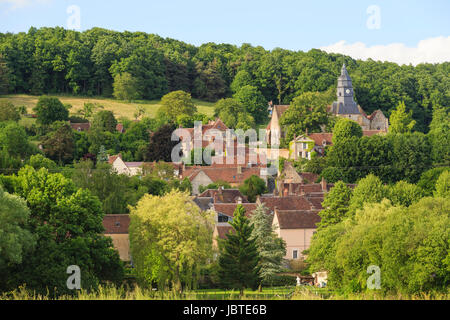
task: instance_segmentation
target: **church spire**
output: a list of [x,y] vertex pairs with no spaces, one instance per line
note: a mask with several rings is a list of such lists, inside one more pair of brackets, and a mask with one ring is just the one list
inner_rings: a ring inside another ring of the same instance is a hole
[[348,81],[351,81],[351,79],[346,68],[345,62],[341,68],[341,72],[340,79]]
[[346,68],[345,62],[341,69],[341,74],[338,79],[337,88],[337,101],[336,105],[337,109],[337,113],[346,114],[358,114],[359,112],[356,102],[354,100],[354,94],[353,90],[352,81]]

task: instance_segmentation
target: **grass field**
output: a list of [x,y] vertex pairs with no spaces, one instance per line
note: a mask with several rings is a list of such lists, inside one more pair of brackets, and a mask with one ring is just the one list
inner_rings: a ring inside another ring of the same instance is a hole
[[[141,106],[145,108],[147,116],[154,118],[160,106],[160,100],[143,100],[130,102],[98,97],[79,97],[75,96],[53,95],[56,97],[63,103],[73,105],[69,113],[74,114],[86,103],[96,103],[103,106],[107,110],[114,112],[116,118],[125,117],[130,119],[134,119],[133,115],[136,110],[137,106]],[[38,100],[39,96],[36,96],[21,94],[15,95],[7,95],[1,96],[0,100],[8,100],[17,106],[25,106],[30,114],[31,113]],[[195,105],[197,106],[198,112],[203,113],[209,116],[213,115],[214,111],[213,107],[214,103],[193,99]]]
[[190,291],[179,294],[172,292],[164,292],[148,290],[137,287],[132,290],[127,290],[123,288],[107,287],[101,287],[95,292],[90,293],[82,290],[71,296],[60,296],[56,298],[46,295],[37,295],[22,287],[12,292],[8,293],[0,294],[0,300],[449,300],[450,293],[425,293],[417,295],[403,295],[399,293],[391,295],[384,295],[376,291],[364,293],[344,295],[339,295],[326,288],[318,288],[306,286],[300,287],[289,287],[263,288],[262,292],[247,290],[244,291],[244,296],[239,296],[239,291],[228,291],[217,289],[198,290]]

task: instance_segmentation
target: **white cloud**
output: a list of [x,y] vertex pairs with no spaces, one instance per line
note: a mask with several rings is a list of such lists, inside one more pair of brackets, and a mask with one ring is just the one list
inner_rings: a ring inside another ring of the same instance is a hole
[[450,61],[450,36],[446,37],[443,36],[422,40],[418,43],[416,47],[408,47],[402,43],[394,43],[386,45],[378,45],[367,47],[363,42],[358,42],[351,44],[347,44],[346,41],[340,41],[334,44],[333,44],[319,48],[329,53],[337,53],[344,54],[356,59],[366,60],[370,58],[377,60],[394,62],[400,64],[409,64],[416,65],[420,63],[438,63]]
[[30,6],[34,4],[47,4],[51,2],[53,0],[0,0],[0,4],[10,4],[9,10],[14,10],[19,9]]

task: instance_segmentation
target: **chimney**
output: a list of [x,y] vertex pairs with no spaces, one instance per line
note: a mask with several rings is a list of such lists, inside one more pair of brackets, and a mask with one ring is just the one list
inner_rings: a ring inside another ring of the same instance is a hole
[[326,180],[322,177],[321,183],[321,187],[323,192],[327,192],[327,184]]

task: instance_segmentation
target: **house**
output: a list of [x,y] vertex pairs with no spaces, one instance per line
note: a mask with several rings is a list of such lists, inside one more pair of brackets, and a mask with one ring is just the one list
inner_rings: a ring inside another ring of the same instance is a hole
[[288,105],[271,105],[272,112],[272,116],[270,121],[266,129],[266,138],[269,144],[280,144],[281,139],[285,137],[285,133],[282,129],[280,122],[282,116],[284,112],[288,110],[290,106]]
[[[125,174],[129,176],[142,175],[146,174],[144,169],[152,168],[155,164],[155,162],[127,162],[123,161],[121,154],[113,156],[109,156],[108,162],[117,173],[118,174]],[[173,168],[173,173],[174,177],[178,177],[181,175],[182,165],[175,163],[169,163]]]
[[202,198],[210,197],[214,203],[238,203],[236,204],[244,203],[248,203],[247,197],[241,193],[238,189],[224,189],[222,186],[217,189],[210,189],[206,190],[197,197]]
[[69,121],[69,124],[73,130],[75,130],[79,132],[86,132],[90,130],[91,124],[89,122],[83,123],[73,123]]
[[[290,142],[289,147],[289,159],[299,160],[300,158],[311,160],[312,156],[314,153],[320,156],[324,156],[325,148],[332,145],[333,133],[313,133],[311,134],[306,134],[296,137]],[[363,130],[363,136],[367,136],[370,137],[374,135],[381,134],[385,134],[386,132],[382,130]]]
[[[335,116],[346,118],[356,121],[364,131],[370,131],[375,130],[377,131],[388,132],[389,124],[388,120],[381,110],[377,110],[370,115],[367,115],[364,111],[354,100],[354,94],[352,82],[344,63],[341,70],[341,74],[338,78],[337,89],[337,100],[331,105],[327,107],[327,111]],[[266,129],[266,133],[269,143],[273,138],[278,140],[285,137],[285,133],[280,123],[281,118],[285,111],[289,109],[289,105],[275,105],[273,108],[272,117],[270,122]]]
[[119,174],[124,174],[129,176],[142,175],[143,172],[142,167],[144,164],[144,162],[123,162],[121,154],[114,156],[110,156],[108,160],[108,163],[112,165],[112,168]]
[[239,187],[247,179],[254,175],[266,180],[267,176],[266,168],[256,167],[243,167],[239,166],[235,167],[225,167],[217,168],[213,166],[206,166],[202,167],[197,166],[190,168],[188,167],[182,174],[182,178],[188,178],[192,185],[192,191],[194,195],[199,195],[199,186],[205,186],[220,181],[224,181],[228,183],[233,187]]
[[184,129],[189,133],[190,137],[189,141],[183,141],[183,137],[180,137],[181,143],[182,143],[181,147],[184,153],[187,154],[189,153],[188,150],[194,150],[194,139],[198,139],[202,141],[201,142],[202,148],[206,148],[214,142],[217,137],[221,136],[223,141],[225,141],[226,131],[230,129],[218,118],[214,121],[210,121],[207,125],[202,125],[201,130],[201,135],[195,131],[195,128],[179,128]]
[[311,243],[311,239],[317,228],[317,223],[320,222],[320,217],[318,214],[319,210],[282,210],[275,208],[273,223],[275,233],[286,242],[286,259],[297,259],[304,258],[303,251],[308,249]]
[[[69,124],[73,130],[75,130],[79,132],[83,131],[85,132],[89,131],[91,127],[91,123],[90,122],[80,123],[73,123],[69,121]],[[123,124],[119,123],[116,126],[116,131],[120,133],[124,133],[124,128]]]
[[112,238],[113,243],[114,247],[119,253],[120,257],[122,261],[131,261],[130,248],[128,229],[129,229],[130,219],[128,214],[109,214],[104,216],[103,221],[103,225],[105,229],[104,235]]
[[234,212],[238,205],[242,205],[246,211],[245,214],[248,218],[257,207],[257,204],[253,203],[222,203],[220,204],[213,204],[212,209],[216,214],[216,222],[213,234],[213,246],[217,247],[217,237],[221,239],[225,239],[227,234],[233,230],[232,226],[228,223],[233,220]]

